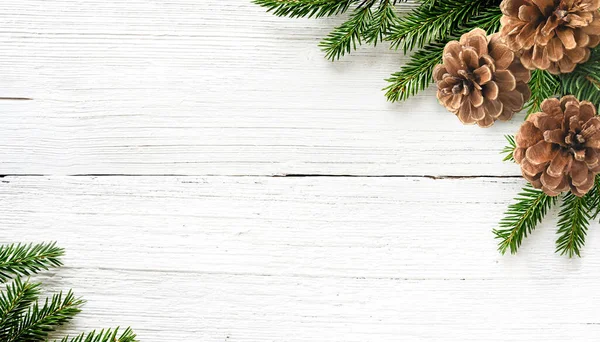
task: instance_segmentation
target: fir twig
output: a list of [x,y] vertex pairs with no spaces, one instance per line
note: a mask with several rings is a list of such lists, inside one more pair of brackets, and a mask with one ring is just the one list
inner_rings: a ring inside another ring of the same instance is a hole
[[524,238],[534,230],[536,225],[541,222],[550,207],[556,203],[556,197],[547,196],[543,191],[534,188],[528,183],[516,199],[516,203],[510,205],[499,225],[500,229],[493,230],[497,239],[501,240],[498,246],[499,251],[503,254],[509,249],[512,254],[516,253]]
[[[60,340],[60,342],[136,342],[136,336],[130,328],[127,328],[123,333],[119,335],[119,327],[113,330],[110,329],[98,331],[100,332],[93,331],[87,334],[83,333],[77,336],[72,338],[68,336]],[[58,342],[58,340],[53,341]]]
[[406,63],[402,70],[393,74],[386,81],[392,83],[385,88],[387,100],[394,102],[397,101],[403,101],[423,90],[428,87],[432,80],[432,76],[435,65],[441,63],[444,44],[438,43],[433,43],[413,54],[410,61]]
[[5,290],[0,292],[0,341],[8,341],[10,331],[18,325],[22,314],[26,312],[31,304],[37,301],[40,292],[39,289],[40,284],[35,283],[23,282],[18,277],[15,281],[7,285]]
[[600,110],[600,82],[600,48],[598,48],[593,51],[589,61],[580,65],[571,73],[561,75],[560,79],[561,83],[561,89],[562,95],[573,95],[581,101],[585,100],[594,103]]
[[357,0],[253,0],[254,3],[268,9],[266,10],[278,16],[285,16],[293,18],[304,17],[314,17],[316,18],[340,14],[346,12],[352,3],[359,1]]
[[546,99],[550,98],[558,94],[560,86],[560,81],[558,77],[553,75],[546,71],[542,70],[533,70],[529,85],[531,92],[531,98],[525,106],[527,110],[528,115],[534,113],[539,112],[541,103]]
[[62,265],[59,258],[64,255],[64,249],[57,247],[55,243],[42,243],[40,244],[15,244],[0,246],[0,283],[4,283],[16,276],[28,276],[37,273],[42,270],[47,270],[53,267],[57,267]]
[[85,301],[75,297],[70,290],[64,297],[62,292],[53,296],[51,299],[47,298],[43,306],[37,303],[33,304],[26,313],[21,316],[18,325],[10,331],[9,336],[5,341],[8,342],[30,342],[45,341],[49,333],[55,330],[56,327],[62,325],[72,319],[75,315],[81,311],[80,308]]
[[514,151],[516,147],[516,143],[514,137],[514,136],[509,135],[505,135],[505,139],[507,140],[508,144],[509,145],[505,146],[501,152],[501,154],[506,154],[506,155],[503,159],[503,161],[510,161],[514,162],[515,161],[513,155]]
[[427,3],[423,4],[415,9],[406,16],[400,18],[391,26],[389,34],[386,39],[392,42],[392,47],[397,49],[401,47],[405,54],[410,51],[416,48],[421,48],[430,43],[437,41],[444,41],[466,23],[467,23],[480,11],[481,7],[486,4],[488,0],[446,0],[433,6]]
[[570,192],[563,196],[563,201],[559,215],[558,228],[559,237],[556,242],[557,245],[556,252],[569,257],[580,256],[580,250],[584,243],[589,224],[590,214],[589,199],[587,195],[583,197],[577,197]]
[[353,50],[356,50],[357,46],[361,44],[361,39],[368,29],[371,22],[372,15],[371,6],[374,1],[370,1],[370,4],[358,7],[354,10],[349,19],[340,26],[336,27],[327,37],[323,39],[319,45],[325,53],[327,59],[334,60],[338,59]]
[[363,35],[366,42],[376,46],[378,42],[383,40],[389,33],[390,28],[393,23],[399,19],[390,0],[382,0],[377,9],[373,13],[372,18],[366,30]]
[[[431,84],[433,71],[434,67],[442,62],[442,55],[445,44],[450,40],[454,39],[458,39],[457,36],[447,36],[445,40],[429,44],[412,55],[410,60],[400,71],[393,74],[386,81],[392,83],[385,88],[387,100],[394,102],[397,101],[403,101],[425,89]],[[457,35],[465,33],[476,27],[480,27],[488,32],[493,32],[498,30],[502,14],[497,6],[482,8],[480,13],[475,16],[458,31]]]

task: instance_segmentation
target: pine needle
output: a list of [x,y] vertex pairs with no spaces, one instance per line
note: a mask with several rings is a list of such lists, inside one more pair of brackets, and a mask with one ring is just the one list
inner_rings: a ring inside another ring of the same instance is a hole
[[506,155],[503,159],[503,161],[508,161],[515,162],[513,155],[514,151],[516,147],[516,143],[514,137],[510,135],[506,135],[504,136],[508,143],[509,144],[502,149],[501,154],[506,154]]
[[18,324],[23,314],[28,310],[29,306],[38,300],[40,292],[40,284],[26,282],[22,282],[18,277],[15,281],[7,285],[5,290],[0,293],[0,341],[5,341],[9,339],[9,334]]
[[589,200],[588,196],[578,197],[569,192],[563,197],[563,201],[559,215],[558,228],[559,237],[556,242],[557,245],[556,252],[562,255],[566,255],[570,258],[574,256],[580,256],[580,250],[584,244],[589,224],[590,215]]
[[589,61],[584,64],[579,65],[571,74],[564,74],[560,76],[562,95],[573,95],[581,101],[585,100],[594,103],[600,110],[600,48],[598,48],[593,51]]
[[[128,328],[121,334],[119,334],[119,327],[113,330],[110,329],[98,331],[100,332],[93,331],[89,333],[83,333],[75,337],[71,338],[68,336],[60,340],[60,342],[133,342],[137,341],[136,336],[130,328]],[[57,339],[53,342],[59,342]]]
[[42,243],[40,244],[15,244],[0,246],[0,283],[4,283],[16,276],[27,276],[38,273],[39,271],[61,266],[60,257],[64,255],[64,249],[57,247],[55,243]]
[[546,71],[542,70],[533,70],[529,85],[532,94],[530,99],[525,106],[527,110],[528,115],[534,113],[538,112],[541,110],[540,106],[543,101],[554,96],[558,95],[560,85],[560,81],[558,77],[553,75]]
[[378,7],[373,13],[372,18],[366,30],[363,35],[366,42],[375,46],[376,46],[378,42],[383,41],[385,37],[389,34],[389,31],[394,22],[398,20],[398,17],[390,0],[382,0]]
[[543,219],[549,208],[556,203],[557,199],[547,195],[541,190],[535,189],[528,183],[516,199],[516,203],[510,205],[499,225],[500,229],[493,230],[497,239],[501,240],[498,246],[499,251],[503,254],[509,249],[512,254],[516,253],[524,238],[531,234],[537,224]]
[[69,321],[82,310],[79,309],[83,305],[84,301],[76,297],[70,290],[65,296],[62,292],[55,295],[51,298],[47,298],[45,302],[41,307],[39,303],[34,303],[27,312],[20,317],[18,325],[9,332],[6,342],[40,342],[45,341],[49,333],[54,331],[57,327],[62,325]]
[[359,1],[357,0],[253,0],[254,3],[263,7],[267,8],[267,12],[271,12],[277,16],[285,16],[293,18],[306,17],[310,18],[312,17],[316,18],[336,15],[341,14],[347,11],[352,3]]
[[351,15],[348,21],[344,22],[341,26],[336,27],[327,37],[323,39],[319,45],[325,53],[327,59],[336,60],[355,49],[361,44],[361,38],[367,31],[372,18],[372,12],[370,6],[363,6],[355,9]]

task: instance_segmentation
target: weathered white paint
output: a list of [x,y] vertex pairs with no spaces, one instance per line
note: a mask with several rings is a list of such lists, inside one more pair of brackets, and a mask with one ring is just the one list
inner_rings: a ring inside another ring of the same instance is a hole
[[34,98],[30,101],[0,101],[0,174],[168,174],[203,175],[342,174],[365,175],[519,175],[515,166],[498,163],[498,152],[505,144],[503,134],[514,134],[519,122],[501,123],[488,130],[462,126],[455,116],[443,110],[429,91],[404,104],[387,103],[381,90],[387,83],[383,80],[399,69],[405,59],[383,43],[376,48],[366,47],[334,64],[326,60],[316,44],[342,19],[319,20],[276,18],[249,1],[191,0],[115,1],[111,0],[61,1],[25,0],[0,2],[0,42],[4,51],[0,57],[0,95]]
[[[500,123],[488,130],[463,126],[437,104],[430,90],[404,104],[387,104],[383,96],[384,79],[406,60],[384,45],[363,49],[335,63],[325,61],[316,44],[341,19],[293,20],[270,16],[246,0],[227,1],[207,0],[24,0],[0,2],[0,97],[25,97],[32,101],[0,100],[0,174],[14,175],[0,178],[0,242],[58,240],[67,250],[66,267],[40,276],[49,291],[72,287],[89,301],[84,312],[67,331],[131,324],[143,341],[513,341],[595,341],[600,331],[599,294],[600,235],[591,227],[582,259],[569,260],[554,254],[556,212],[529,238],[517,257],[498,255],[491,231],[523,183],[516,166],[499,162],[504,134],[514,134],[520,122]],[[356,175],[362,177],[271,177],[284,174]],[[466,177],[433,179],[422,175]]]

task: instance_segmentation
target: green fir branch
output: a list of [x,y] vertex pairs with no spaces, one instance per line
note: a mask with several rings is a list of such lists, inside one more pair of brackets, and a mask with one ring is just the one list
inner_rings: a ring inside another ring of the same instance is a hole
[[442,61],[442,54],[445,44],[435,43],[429,45],[425,48],[414,53],[409,61],[402,67],[401,71],[392,74],[386,81],[392,83],[385,88],[387,100],[393,102],[399,101],[403,101],[425,89],[431,84],[432,80],[434,67]]
[[373,13],[372,18],[366,30],[363,35],[366,42],[375,46],[386,37],[389,33],[390,28],[393,23],[398,20],[398,18],[391,0],[382,0],[377,9]]
[[11,330],[18,326],[21,316],[28,310],[29,306],[38,300],[40,292],[40,284],[35,283],[23,282],[20,278],[16,278],[12,283],[7,285],[4,291],[0,291],[0,341],[8,341]]
[[[136,336],[130,328],[127,328],[123,333],[119,334],[119,327],[113,330],[110,329],[98,331],[100,332],[93,331],[87,334],[83,333],[77,336],[72,338],[67,336],[60,340],[60,342],[136,342]],[[53,342],[59,342],[57,339]]]
[[15,244],[0,246],[0,283],[4,283],[13,278],[13,277],[24,276],[35,274],[42,270],[47,270],[53,267],[58,267],[62,265],[60,259],[64,254],[64,249],[57,247],[55,243],[42,243],[40,244]]
[[583,197],[577,197],[570,192],[564,195],[558,222],[558,232],[559,236],[556,242],[557,245],[556,252],[562,255],[566,255],[570,258],[574,256],[580,256],[580,249],[584,246],[585,238],[589,225],[589,221],[591,217],[589,204],[591,204],[587,195]]
[[527,110],[528,115],[534,113],[541,111],[540,105],[544,100],[559,94],[561,84],[560,79],[556,76],[551,74],[547,71],[541,70],[533,70],[529,85],[531,92],[531,98],[525,106]]
[[516,202],[509,206],[504,218],[500,221],[499,228],[494,230],[497,239],[501,240],[498,245],[499,250],[503,255],[509,248],[512,255],[515,254],[520,246],[524,238],[530,234],[541,221],[551,206],[555,204],[557,200],[556,197],[547,196],[543,191],[534,188],[528,183],[516,199],[515,197]]
[[399,101],[403,101],[425,89],[433,82],[433,70],[437,64],[442,63],[442,56],[444,47],[449,40],[457,39],[461,35],[477,27],[481,28],[490,33],[498,30],[502,14],[498,8],[483,8],[471,21],[461,28],[457,36],[448,36],[446,40],[430,44],[413,54],[408,62],[402,67],[401,71],[394,73],[386,81],[392,83],[385,88],[388,101],[394,102]]
[[513,154],[515,149],[516,149],[516,143],[514,138],[515,137],[510,135],[506,135],[504,136],[508,143],[509,144],[505,146],[501,152],[501,154],[506,154],[506,155],[503,159],[503,161],[508,161],[515,162]]
[[267,9],[267,12],[270,12],[277,16],[285,16],[293,18],[303,17],[316,18],[336,15],[341,14],[347,11],[352,3],[359,1],[357,0],[253,0],[254,3]]
[[592,55],[586,63],[580,65],[571,73],[567,74],[563,74],[560,76],[561,86],[561,95],[573,95],[579,99],[589,101],[595,104],[600,110],[600,48],[596,48],[592,53]]
[[47,298],[45,302],[41,307],[39,303],[34,303],[25,314],[22,315],[18,325],[9,332],[8,337],[5,342],[40,342],[45,341],[49,333],[54,331],[57,327],[62,325],[71,320],[77,314],[81,311],[80,307],[84,304],[83,300],[75,297],[70,290],[64,297],[62,292],[53,296],[52,298]]
[[372,16],[371,5],[365,5],[355,9],[351,15],[348,21],[344,22],[341,26],[336,27],[327,37],[323,39],[319,45],[326,55],[326,58],[333,61],[338,59],[353,50],[356,50],[357,46],[361,44],[361,37],[365,34],[368,29]]
[[473,19],[488,2],[488,0],[445,0],[432,7],[429,3],[422,4],[407,15],[398,19],[392,26],[386,40],[391,41],[392,47],[397,49],[401,48],[405,54],[409,51],[422,48],[428,44],[438,41],[446,41],[447,38],[458,32],[461,27]]

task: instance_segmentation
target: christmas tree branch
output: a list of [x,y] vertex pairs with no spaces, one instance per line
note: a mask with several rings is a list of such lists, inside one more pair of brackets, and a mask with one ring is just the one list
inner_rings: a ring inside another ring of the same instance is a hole
[[[130,328],[127,328],[123,333],[119,334],[119,328],[112,330],[110,329],[98,331],[100,332],[93,331],[87,334],[83,333],[75,337],[71,338],[67,336],[60,340],[60,342],[136,342],[136,336]],[[56,339],[55,342],[59,342]]]
[[28,276],[37,273],[42,270],[47,270],[53,267],[61,266],[61,262],[59,258],[64,255],[64,250],[57,247],[55,243],[44,243],[35,245],[15,244],[0,246],[0,283],[4,283],[16,276]]
[[556,242],[557,246],[556,252],[569,257],[580,256],[580,250],[584,243],[586,234],[589,224],[590,214],[589,199],[587,195],[583,197],[577,197],[570,192],[564,195],[559,215],[558,230],[559,237]]
[[593,51],[589,61],[578,66],[572,73],[560,75],[562,95],[573,95],[581,101],[585,100],[594,103],[600,110],[600,48],[598,48]]
[[372,44],[376,46],[379,41],[383,41],[385,37],[389,34],[389,31],[393,23],[398,20],[392,1],[388,0],[382,0],[377,9],[373,12],[372,19],[363,35],[367,43]]
[[285,16],[294,18],[303,17],[315,17],[315,18],[335,15],[343,13],[347,11],[352,3],[358,2],[358,0],[253,0],[254,3],[268,9],[266,10],[278,16]]
[[40,284],[34,284],[26,281],[24,282],[18,278],[12,283],[7,285],[5,291],[0,292],[0,341],[6,341],[9,337],[9,333],[17,326],[22,314],[26,312],[31,304],[37,301],[40,293],[39,288]]
[[447,0],[434,6],[426,3],[413,10],[409,15],[400,18],[391,26],[389,34],[386,39],[390,41],[395,49],[401,48],[405,54],[409,51],[417,48],[421,48],[430,43],[437,41],[445,41],[447,37],[453,34],[465,23],[470,21],[489,0],[470,0],[466,1],[454,0]]
[[501,240],[498,246],[499,251],[503,254],[509,249],[512,254],[516,253],[524,238],[534,230],[536,225],[541,222],[550,207],[556,203],[556,197],[547,196],[543,191],[534,188],[528,183],[516,199],[516,203],[510,205],[499,225],[500,229],[493,230],[497,239]]
[[45,341],[49,333],[55,330],[55,328],[69,321],[82,310],[79,309],[83,305],[84,301],[75,297],[70,290],[64,297],[62,292],[49,299],[47,298],[44,304],[40,308],[40,304],[34,303],[27,312],[20,317],[19,324],[9,332],[6,342],[30,342]]
[[354,10],[349,19],[340,26],[336,27],[328,36],[321,41],[320,46],[325,53],[327,59],[334,60],[338,59],[353,50],[356,50],[357,46],[361,44],[361,38],[367,31],[371,22],[372,16],[371,8],[373,1],[372,0],[368,5],[358,7]]

